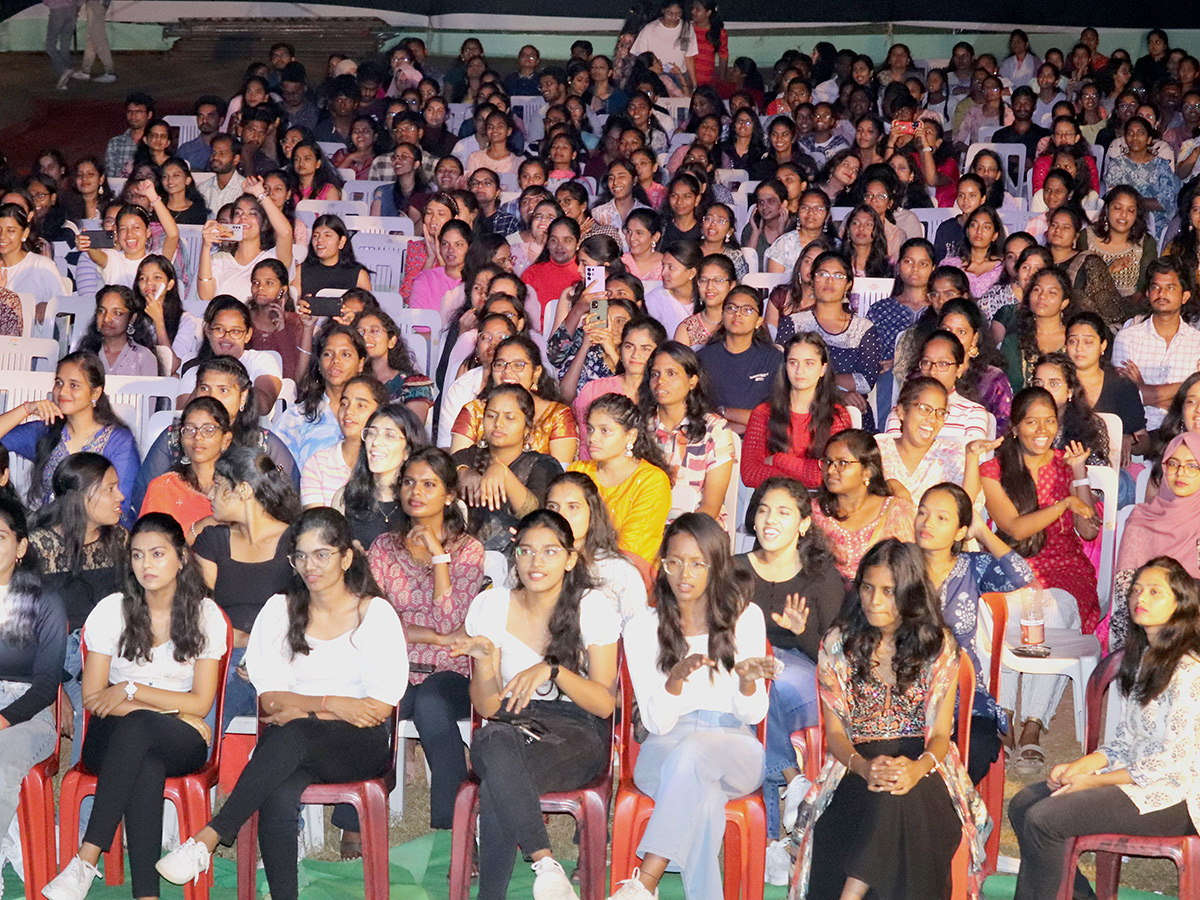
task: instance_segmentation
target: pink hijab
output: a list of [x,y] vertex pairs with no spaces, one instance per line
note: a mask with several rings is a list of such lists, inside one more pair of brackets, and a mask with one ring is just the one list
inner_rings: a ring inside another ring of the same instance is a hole
[[[1197,540],[1200,535],[1200,492],[1184,498],[1176,497],[1163,473],[1164,477],[1157,497],[1151,502],[1137,505],[1132,511],[1126,524],[1118,554],[1116,571],[1138,568],[1155,557],[1164,555],[1177,559],[1193,577],[1200,577],[1200,567],[1198,563]],[[1186,432],[1174,438],[1167,446],[1162,456],[1163,460],[1169,459],[1180,446],[1185,445],[1200,461],[1200,434]]]

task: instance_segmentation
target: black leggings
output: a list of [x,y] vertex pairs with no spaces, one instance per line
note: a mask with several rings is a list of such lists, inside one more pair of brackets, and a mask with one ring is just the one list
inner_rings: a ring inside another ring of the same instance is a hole
[[384,725],[361,729],[346,722],[301,718],[280,726],[269,726],[258,740],[256,748],[226,803],[209,823],[226,846],[233,842],[241,828],[256,811],[259,815],[258,831],[260,851],[273,900],[295,900],[298,896],[298,822],[303,791],[311,784],[348,782],[378,777],[389,767],[389,728]]
[[124,818],[134,897],[160,896],[160,884],[155,865],[161,854],[165,778],[195,773],[207,762],[209,748],[197,730],[174,716],[146,710],[137,710],[124,716],[90,717],[82,749],[82,763],[98,776],[93,808],[84,840],[107,851],[111,845],[119,824]]

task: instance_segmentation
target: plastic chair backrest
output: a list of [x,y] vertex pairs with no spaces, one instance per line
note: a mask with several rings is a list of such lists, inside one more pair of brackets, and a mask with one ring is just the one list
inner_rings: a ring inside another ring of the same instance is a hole
[[199,128],[195,116],[187,115],[169,115],[164,117],[164,120],[170,128],[178,128],[177,147],[199,136]]
[[64,352],[68,351],[85,331],[88,323],[95,312],[95,297],[80,293],[57,297],[57,307],[54,313],[56,319],[69,317],[70,321],[62,323],[62,343]]
[[987,606],[991,613],[991,639],[988,691],[994,697],[998,696],[1001,662],[1008,617],[1008,607],[1006,595],[998,592],[990,592],[981,595],[981,602]]
[[768,295],[773,288],[782,284],[786,284],[790,277],[790,273],[752,272],[742,280],[741,284],[758,289],[760,292],[765,291]]
[[501,551],[485,550],[484,569],[484,575],[490,578],[493,588],[505,588],[510,570],[509,562]]
[[372,203],[374,193],[379,188],[394,183],[389,181],[357,179],[353,178],[345,182],[343,186],[343,198],[350,201],[361,202],[368,204]]
[[[1027,176],[1025,168],[1027,156],[1027,149],[1024,144],[1016,143],[997,143],[978,141],[969,147],[966,154],[964,170],[969,170],[974,157],[981,151],[985,149],[992,150],[1001,156],[1002,164],[1001,169],[1005,179],[1006,190],[1019,197],[1023,192],[1023,187]],[[1010,169],[1010,161],[1016,158],[1016,170],[1018,174],[1018,179],[1014,181]]]
[[387,310],[395,321],[409,346],[410,351],[418,354],[422,353],[414,343],[415,337],[425,344],[423,373],[431,374],[438,362],[440,350],[440,338],[442,323],[440,315],[437,311],[422,309]]
[[1119,671],[1123,659],[1124,649],[1120,649],[1106,656],[1093,671],[1088,682],[1086,692],[1086,738],[1085,747],[1086,753],[1095,752],[1100,743],[1102,710],[1106,693]]
[[873,303],[891,296],[896,281],[891,278],[856,278],[850,295],[851,301],[858,315],[865,316]]
[[34,294],[21,292],[17,295],[20,301],[22,313],[22,329],[21,338],[28,338],[32,336],[32,330],[36,320],[36,312],[37,300]]
[[1123,434],[1123,425],[1119,416],[1112,413],[1096,413],[1104,422],[1107,430],[1110,462],[1114,470],[1119,471],[1121,467],[1121,461]]
[[175,377],[106,376],[105,390],[115,411],[123,418],[131,430],[143,455],[150,445],[146,441],[146,431],[151,416],[156,410],[158,400],[165,400],[168,408],[173,408],[180,391],[180,381]]
[[331,159],[338,151],[346,149],[346,144],[338,141],[317,142],[325,156]]
[[861,429],[863,420],[862,411],[854,406],[847,405],[846,410],[851,421],[852,428],[857,429]]
[[45,364],[38,364],[37,369],[44,371],[52,371],[59,357],[60,346],[56,341],[44,338],[22,337],[0,337],[0,369],[6,372],[17,371],[31,371],[35,369],[34,359],[44,360]]
[[1116,548],[1117,497],[1119,481],[1117,470],[1106,466],[1089,465],[1087,469],[1089,482],[1092,489],[1103,492],[1103,507],[1100,563],[1098,569],[1097,587],[1100,606],[1102,614],[1106,614],[1110,607],[1115,566]]
[[751,247],[741,247],[741,253],[748,269],[748,275],[758,273],[760,269],[758,253],[756,249]]
[[200,255],[203,249],[202,234],[203,225],[178,225],[179,239],[183,252],[183,257],[187,265],[189,282],[194,282],[199,265]]
[[407,216],[390,216],[354,215],[350,214],[343,217],[346,227],[352,231],[383,235],[413,236],[413,221]]
[[358,262],[368,269],[373,290],[392,292],[398,290],[403,279],[405,250],[406,246],[396,245],[394,249],[382,249],[378,247],[355,247],[355,255]]
[[296,207],[297,213],[310,213],[315,215],[334,214],[339,216],[352,215],[358,215],[365,216],[369,215],[369,204],[359,201],[337,200],[338,201],[306,199],[299,202]]
[[749,174],[747,170],[734,168],[717,168],[714,173],[718,183],[725,185],[740,183],[749,180]]

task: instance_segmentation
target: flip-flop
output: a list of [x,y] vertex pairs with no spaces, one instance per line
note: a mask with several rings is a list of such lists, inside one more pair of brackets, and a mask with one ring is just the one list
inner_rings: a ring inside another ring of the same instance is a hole
[[1020,746],[1014,762],[1014,768],[1019,772],[1030,774],[1038,773],[1044,768],[1046,761],[1044,749],[1039,744],[1029,743]]

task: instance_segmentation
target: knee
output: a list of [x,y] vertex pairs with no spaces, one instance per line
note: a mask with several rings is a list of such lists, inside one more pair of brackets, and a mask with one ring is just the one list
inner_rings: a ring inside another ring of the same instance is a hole
[[1008,815],[1014,830],[1019,834],[1023,833],[1030,816],[1035,813],[1038,805],[1043,798],[1043,792],[1037,790],[1037,785],[1032,785],[1023,789],[1010,801]]
[[286,783],[274,791],[267,797],[259,811],[260,818],[259,827],[261,831],[275,838],[297,834],[297,821],[302,807],[301,798],[303,787],[298,788]]
[[520,754],[524,745],[524,736],[514,728],[503,723],[493,722],[475,732],[471,744],[471,754],[472,764],[481,777],[486,777],[489,764],[495,760],[512,758]]

